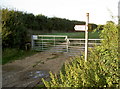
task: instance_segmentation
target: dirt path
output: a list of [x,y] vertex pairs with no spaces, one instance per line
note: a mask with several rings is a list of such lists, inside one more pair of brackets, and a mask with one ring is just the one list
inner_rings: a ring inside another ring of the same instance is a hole
[[3,78],[3,87],[33,87],[37,85],[37,84],[41,84],[41,78],[43,78],[48,79],[49,75],[49,73],[47,72],[52,71],[54,73],[58,73],[62,66],[65,61],[70,59],[68,55],[65,54],[67,53],[61,53],[49,52],[45,51],[47,52],[41,52],[34,55],[21,60],[17,60],[11,63],[6,64],[2,66]]

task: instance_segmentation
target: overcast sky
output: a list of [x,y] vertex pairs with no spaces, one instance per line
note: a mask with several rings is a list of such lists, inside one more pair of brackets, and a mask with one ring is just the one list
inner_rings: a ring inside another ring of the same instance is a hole
[[[15,9],[26,12],[31,13],[35,14],[33,15],[42,14],[49,17],[57,17],[64,18],[72,20],[85,21],[86,19],[86,14],[87,12],[90,13],[90,23],[103,24],[107,23],[105,22],[111,20],[116,22],[117,24],[118,8],[118,4],[119,0],[0,0],[1,7],[6,7]],[[114,16],[114,18],[111,17]]]

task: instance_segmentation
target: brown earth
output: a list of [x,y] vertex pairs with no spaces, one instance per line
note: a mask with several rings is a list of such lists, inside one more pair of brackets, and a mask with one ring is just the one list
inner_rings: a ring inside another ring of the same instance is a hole
[[70,60],[70,56],[67,55],[67,53],[64,53],[60,52],[62,53],[49,52],[45,51],[47,52],[41,52],[29,57],[25,57],[27,58],[21,60],[17,60],[11,63],[6,64],[2,66],[3,83],[3,87],[33,87],[39,84],[42,84],[41,78],[45,78],[47,81],[49,78],[49,71],[53,72],[54,73],[58,73],[65,61],[68,60],[68,61]]

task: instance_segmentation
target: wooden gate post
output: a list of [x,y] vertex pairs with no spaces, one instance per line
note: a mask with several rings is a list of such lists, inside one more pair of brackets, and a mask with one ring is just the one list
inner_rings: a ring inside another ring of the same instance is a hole
[[31,48],[33,51],[34,45],[33,34],[32,36],[31,34]]
[[66,44],[66,49],[68,53],[69,47],[69,39],[65,40],[67,41]]

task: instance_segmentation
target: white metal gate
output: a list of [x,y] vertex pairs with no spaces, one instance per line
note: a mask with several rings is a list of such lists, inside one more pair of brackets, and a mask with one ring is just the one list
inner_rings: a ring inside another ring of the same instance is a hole
[[[73,38],[69,38],[68,41],[69,45],[68,43],[68,51],[70,55],[80,55],[82,54],[80,53],[85,51],[85,39]],[[101,40],[100,42],[101,39],[88,39],[88,48],[92,48],[96,45],[100,45],[101,44]]]
[[[44,51],[59,52],[69,52],[70,55],[80,55],[82,51],[83,52],[85,49],[85,39],[73,38],[68,38],[67,36],[59,35],[33,35],[32,38],[32,49],[35,50],[40,51]],[[102,44],[100,42],[101,39],[88,39],[88,48],[95,47],[93,46],[98,45]]]
[[68,39],[67,36],[55,35],[33,35],[32,38],[32,49],[35,50],[39,51],[43,51],[48,50],[46,51],[50,50],[48,51],[59,52],[67,52],[68,49],[67,40]]

